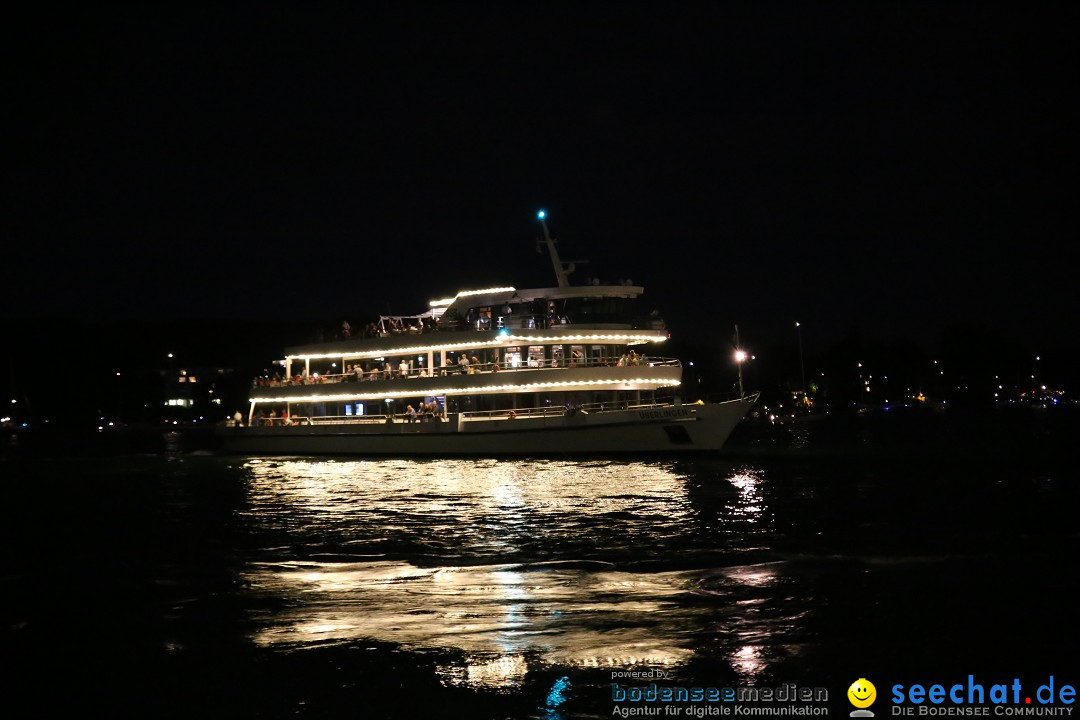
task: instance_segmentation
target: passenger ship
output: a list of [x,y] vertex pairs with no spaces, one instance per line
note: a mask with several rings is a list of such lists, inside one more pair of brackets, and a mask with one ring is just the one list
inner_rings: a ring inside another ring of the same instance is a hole
[[287,348],[280,377],[258,381],[251,390],[248,415],[218,428],[228,450],[245,453],[470,456],[718,451],[758,397],[753,394],[718,403],[684,402],[680,395],[682,363],[659,352],[669,335],[658,313],[641,318],[633,310],[644,289],[629,283],[570,285],[569,276],[575,265],[561,260],[542,211],[537,215],[557,279],[557,287],[520,290],[510,286],[463,291],[451,298],[432,300],[425,312],[411,316],[384,316],[366,337]]

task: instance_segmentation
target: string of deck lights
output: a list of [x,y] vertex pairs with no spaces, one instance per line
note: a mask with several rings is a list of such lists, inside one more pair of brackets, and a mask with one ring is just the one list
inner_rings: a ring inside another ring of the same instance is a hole
[[461,297],[465,297],[488,294],[493,294],[503,292],[512,292],[516,290],[514,287],[497,287],[477,290],[461,291],[451,298],[446,298],[429,301],[429,307],[438,307],[451,304]]
[[528,343],[540,343],[562,341],[607,340],[633,342],[662,342],[667,339],[666,334],[656,330],[656,334],[587,334],[539,336],[513,335],[506,331],[501,331],[495,339],[480,341],[421,345],[360,351],[340,351],[331,353],[301,354],[286,355],[286,360],[301,360],[367,358],[367,359],[425,352],[442,352],[489,347],[508,347]]

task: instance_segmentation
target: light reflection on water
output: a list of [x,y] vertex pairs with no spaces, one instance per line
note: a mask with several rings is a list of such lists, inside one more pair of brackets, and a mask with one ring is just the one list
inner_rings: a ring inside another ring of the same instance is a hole
[[[442,650],[462,659],[441,662],[438,673],[446,684],[497,687],[517,685],[531,669],[559,667],[678,667],[693,657],[701,633],[728,637],[731,668],[751,679],[769,662],[761,646],[775,630],[798,623],[799,611],[760,607],[762,588],[784,582],[780,564],[715,567],[715,558],[697,563],[693,538],[729,521],[733,527],[761,521],[767,504],[760,490],[763,475],[757,468],[728,468],[714,479],[723,498],[720,513],[704,513],[692,503],[686,475],[671,463],[252,460],[246,466],[249,488],[248,522],[261,532],[266,545],[246,568],[244,578],[255,594],[275,603],[274,612],[257,616],[253,638],[257,645],[288,648],[367,642],[391,643],[412,651]],[[673,540],[685,539],[681,562],[671,563]]]
[[736,504],[735,513],[750,522],[754,522],[760,517],[763,500],[758,487],[761,480],[761,471],[750,468],[739,470],[728,479],[739,491],[741,503]]

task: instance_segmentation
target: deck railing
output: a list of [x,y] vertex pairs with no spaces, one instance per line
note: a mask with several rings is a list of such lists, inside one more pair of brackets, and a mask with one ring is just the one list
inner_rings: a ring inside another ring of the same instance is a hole
[[[547,417],[561,417],[579,413],[586,414],[674,407],[674,401],[643,402],[625,401],[607,401],[578,405],[552,405],[524,408],[461,412],[460,416],[466,421],[505,420]],[[417,422],[447,422],[448,418],[441,412],[436,414],[422,413],[412,416],[405,413],[395,413],[366,415],[300,416],[263,418],[255,417],[251,423],[252,427],[314,426],[372,424],[393,424]]]
[[[524,314],[495,315],[491,317],[449,318],[444,315],[432,329],[427,323],[423,332],[434,331],[475,331],[484,332],[501,329],[538,329],[542,330],[573,327],[579,323],[586,327],[592,324],[601,323],[606,325],[638,329],[665,330],[666,324],[662,318],[655,316],[581,316],[577,323],[572,316],[553,316],[541,313],[528,313]],[[411,327],[383,332],[382,336],[405,334],[419,334],[419,330]]]
[[671,358],[638,356],[633,362],[625,362],[620,358],[580,358],[532,359],[524,360],[516,367],[500,363],[470,363],[466,365],[448,365],[437,367],[431,372],[426,368],[411,368],[403,370],[396,366],[391,369],[373,369],[362,373],[354,372],[305,376],[298,375],[288,379],[259,378],[253,383],[253,387],[286,387],[304,385],[329,384],[345,382],[363,382],[385,380],[404,380],[435,376],[443,377],[466,374],[505,372],[518,372],[545,369],[561,369],[632,366],[657,367],[676,367],[682,365],[678,359]]
[[307,416],[271,417],[255,417],[250,424],[253,427],[294,427],[335,425],[378,424],[424,422],[447,422],[446,418],[443,414],[419,413],[413,417],[405,413],[376,415]]
[[643,409],[665,408],[675,406],[673,401],[649,402],[619,401],[600,402],[578,405],[559,405],[484,411],[472,411],[460,413],[467,420],[477,420],[523,418],[542,416],[554,416],[558,417],[580,413],[586,414]]

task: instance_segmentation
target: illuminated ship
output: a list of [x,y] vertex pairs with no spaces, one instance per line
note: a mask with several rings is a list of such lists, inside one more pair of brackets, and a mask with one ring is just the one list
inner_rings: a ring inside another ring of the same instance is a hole
[[433,300],[421,315],[382,317],[365,336],[286,349],[279,377],[262,379],[252,386],[247,417],[218,428],[227,449],[243,453],[467,456],[718,451],[758,397],[753,395],[716,403],[685,403],[680,396],[682,362],[656,352],[669,335],[660,315],[638,316],[633,309],[644,288],[629,283],[571,285],[568,278],[575,265],[561,260],[542,211],[537,215],[558,282],[557,287],[523,290],[507,287],[463,291],[451,298]]

